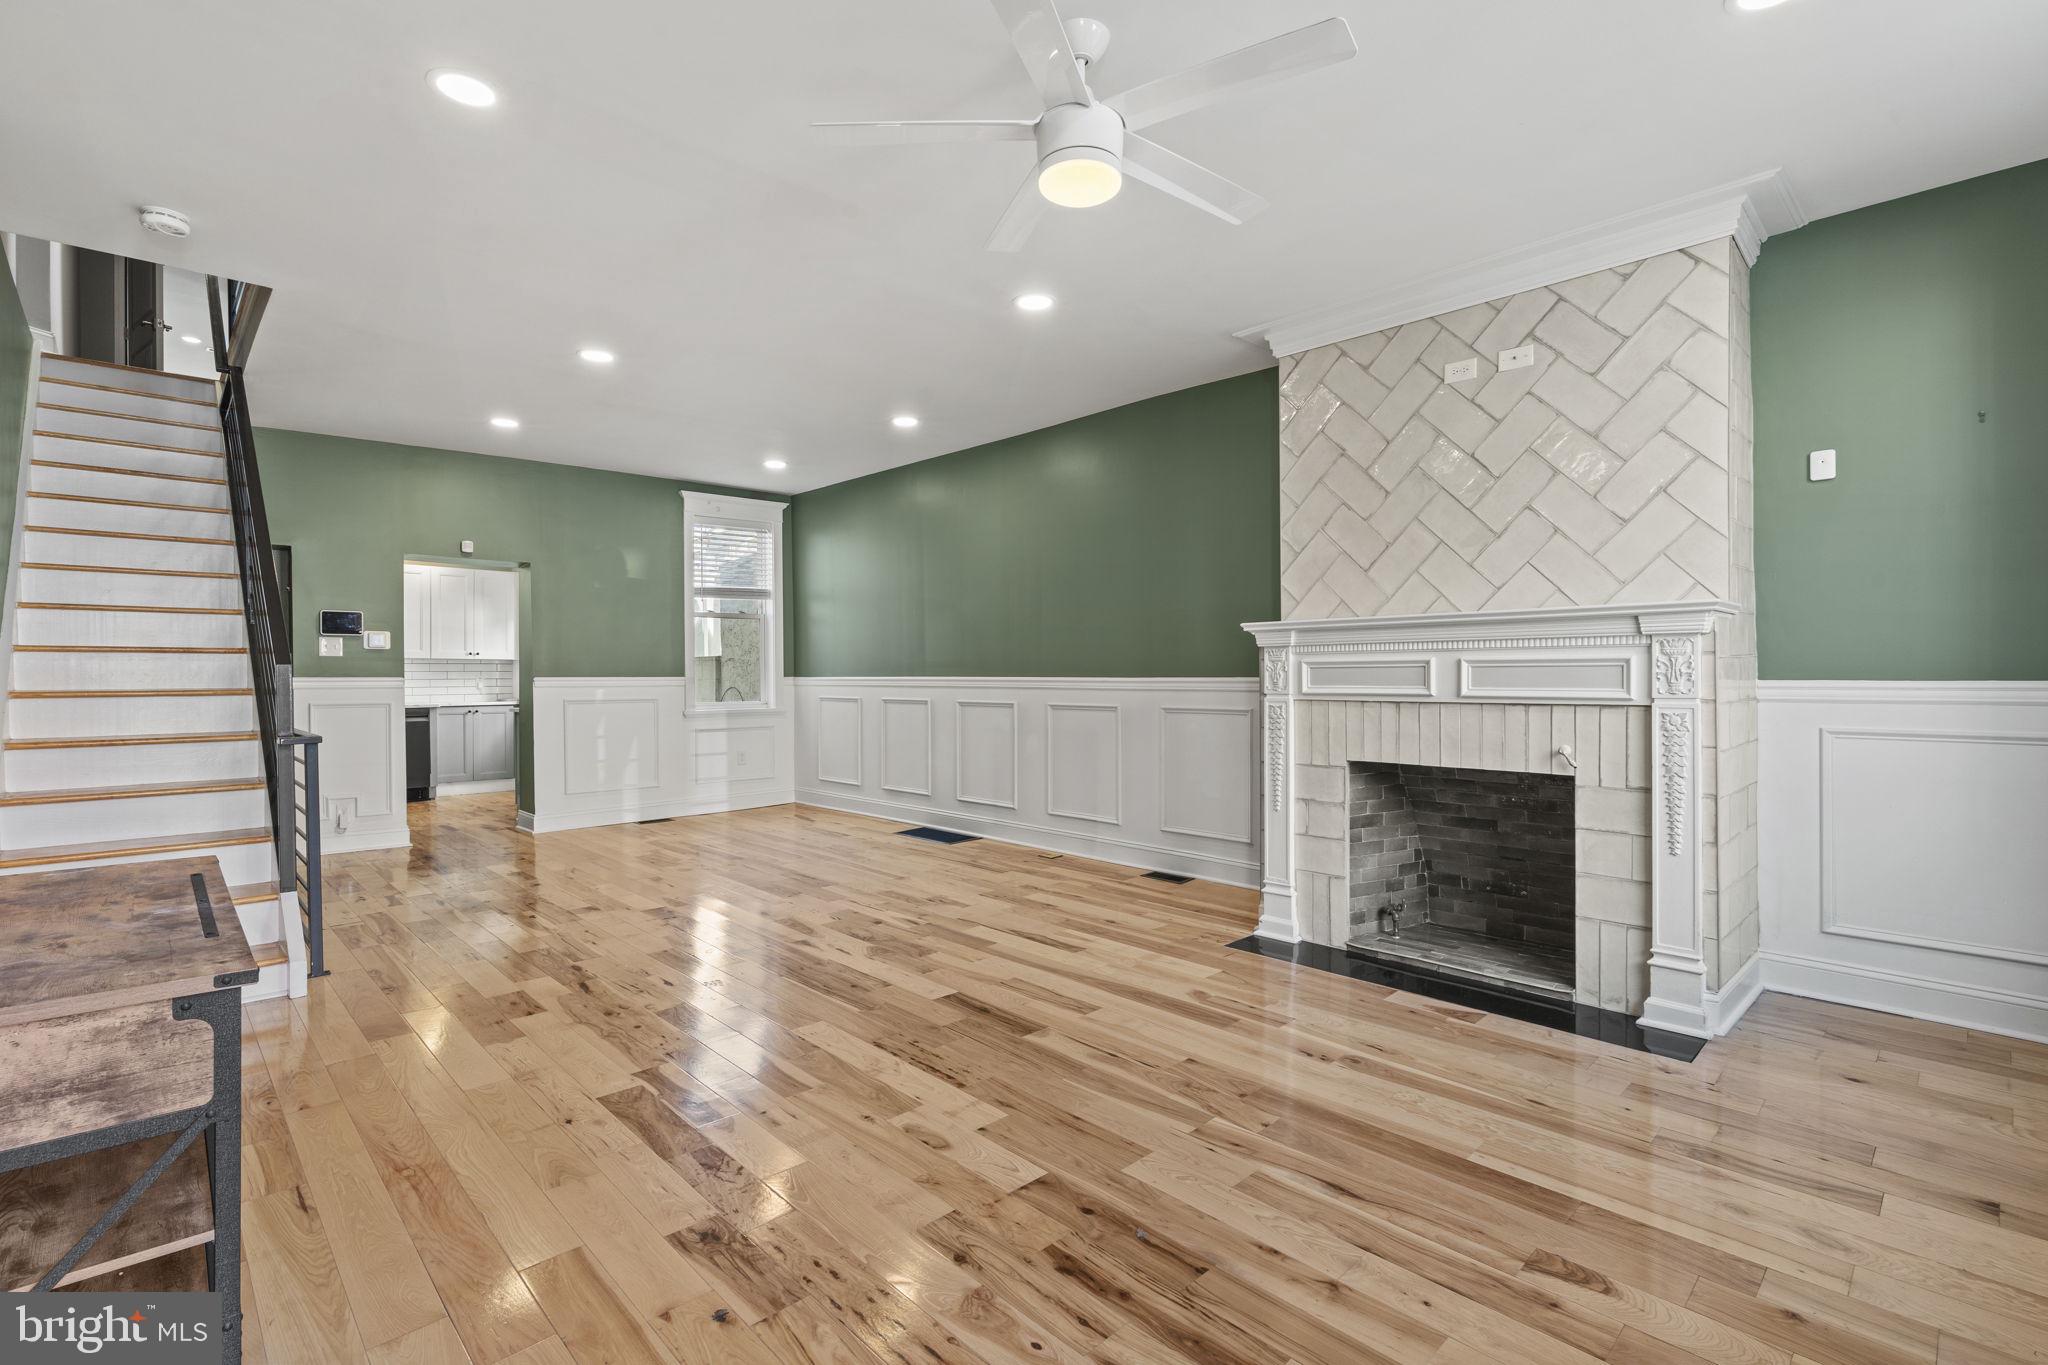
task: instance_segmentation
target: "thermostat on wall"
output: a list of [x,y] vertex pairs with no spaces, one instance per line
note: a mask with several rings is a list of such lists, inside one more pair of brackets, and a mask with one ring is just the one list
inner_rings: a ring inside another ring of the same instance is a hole
[[391,633],[387,630],[370,630],[363,633],[363,647],[367,650],[389,650],[391,643]]
[[320,614],[319,635],[361,635],[363,631],[363,614],[359,611],[337,611],[323,610]]

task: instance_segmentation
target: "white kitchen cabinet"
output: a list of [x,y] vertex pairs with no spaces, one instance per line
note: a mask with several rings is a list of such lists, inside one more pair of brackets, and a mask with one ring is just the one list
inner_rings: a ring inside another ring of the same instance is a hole
[[405,565],[406,658],[512,660],[517,658],[518,579],[514,571],[471,569],[455,565]]

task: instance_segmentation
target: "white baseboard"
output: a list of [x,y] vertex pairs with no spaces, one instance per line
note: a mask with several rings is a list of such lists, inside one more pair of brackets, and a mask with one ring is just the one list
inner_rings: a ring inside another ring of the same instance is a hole
[[1753,956],[1721,990],[1704,992],[1704,1001],[1709,1029],[1714,1037],[1726,1036],[1754,1004],[1764,989],[1765,975],[1761,956]]
[[783,789],[712,802],[681,799],[648,802],[630,807],[576,812],[540,817],[519,811],[517,823],[519,828],[532,834],[544,834],[569,830],[635,823],[791,804],[796,798],[790,790]]
[[944,811],[833,791],[805,788],[795,794],[803,804],[976,835],[1018,845],[1152,871],[1161,871],[1246,887],[1257,886],[1260,869],[1256,863],[1196,854],[1187,851],[1053,829],[998,817]]
[[322,838],[322,856],[335,854],[411,847],[409,828],[372,828],[339,832],[325,832]]
[[1906,975],[1838,961],[1829,961],[1767,950],[1761,954],[1764,988],[1819,1000],[1861,1007],[2048,1044],[2048,997],[2000,990],[1959,982]]
[[516,782],[512,779],[500,779],[463,782],[442,783],[433,788],[435,799],[445,796],[458,796],[507,792],[516,790]]

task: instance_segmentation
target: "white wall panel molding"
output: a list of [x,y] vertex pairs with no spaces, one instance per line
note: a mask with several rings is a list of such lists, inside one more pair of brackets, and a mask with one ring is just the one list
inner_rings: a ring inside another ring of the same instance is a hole
[[813,756],[819,781],[854,787],[862,786],[862,763],[863,699],[858,696],[834,695],[818,698],[819,724],[814,734]]
[[792,716],[786,708],[689,714],[686,681],[679,677],[535,678],[533,688],[534,763],[531,812],[521,812],[519,827],[537,833],[788,803],[793,799],[794,737]]
[[2048,684],[1993,682],[1760,682],[1762,942],[1766,987],[2028,1037],[2048,1037],[2048,922],[2041,890],[2048,881],[2048,851],[2038,834],[2048,823]]
[[1237,331],[1237,338],[1267,343],[1276,358],[1371,333],[1722,238],[1733,238],[1752,265],[1767,237],[1803,226],[1807,220],[1782,169],[1774,169],[1505,252],[1426,275],[1368,297],[1310,309]]
[[410,846],[405,807],[404,681],[401,677],[324,677],[293,679],[294,724],[321,737],[322,844],[325,854]]
[[[1108,861],[1251,886],[1257,880],[1257,685],[1253,678],[877,678],[795,678],[798,798],[813,804],[947,828]],[[859,699],[859,783],[834,782],[832,751],[819,745],[825,728],[844,727],[851,712],[831,709],[832,699]]]

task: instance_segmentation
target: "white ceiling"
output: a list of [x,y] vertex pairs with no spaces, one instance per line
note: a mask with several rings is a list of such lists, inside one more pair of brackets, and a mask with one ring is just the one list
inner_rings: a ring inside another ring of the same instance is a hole
[[[1065,0],[1117,35],[1093,82],[1105,94],[1335,12],[1348,18],[1363,50],[1356,60],[1157,126],[1157,139],[1266,195],[1266,215],[1234,229],[1135,184],[1103,209],[1053,212],[1020,256],[987,254],[984,239],[1032,159],[1028,143],[851,148],[826,146],[805,127],[813,119],[1035,115],[1033,92],[992,11],[978,0],[542,3],[441,4],[107,1],[11,6],[0,51],[0,227],[266,282],[277,289],[252,366],[252,399],[262,424],[795,491],[946,452],[1270,363],[1233,332],[1781,166],[1813,218],[2048,156],[2048,6],[2039,0],[1802,0],[1743,17],[1705,0]],[[443,101],[423,78],[440,65],[484,75],[502,102],[481,113]],[[182,245],[141,233],[132,213],[143,202],[188,212],[196,234]],[[1060,297],[1052,314],[1019,315],[1008,300],[1029,288]],[[592,371],[573,352],[594,343],[620,353],[612,371]],[[485,425],[496,411],[524,420],[516,434]],[[910,434],[887,423],[901,409],[925,418]]]

